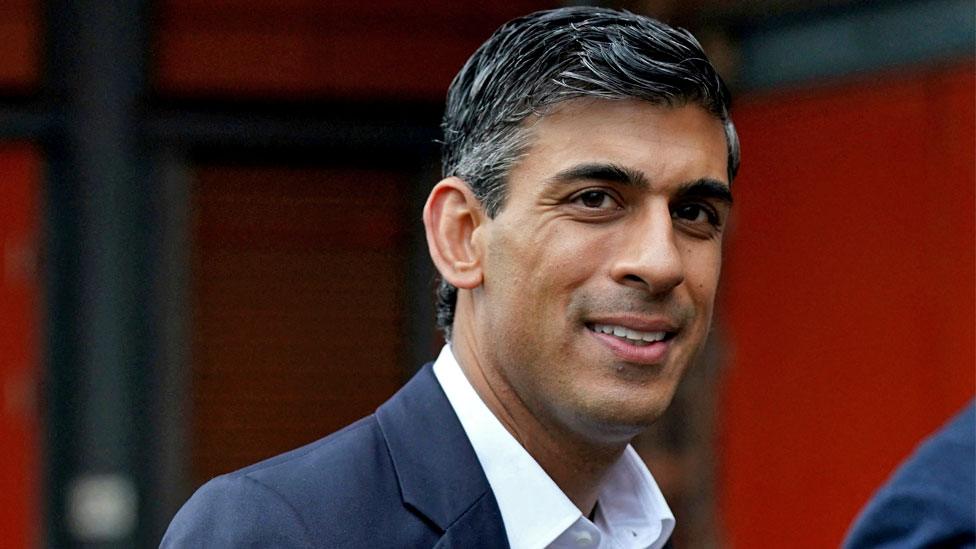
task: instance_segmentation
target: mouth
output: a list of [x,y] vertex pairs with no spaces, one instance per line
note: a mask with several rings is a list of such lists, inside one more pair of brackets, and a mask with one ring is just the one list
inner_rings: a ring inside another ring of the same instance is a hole
[[587,329],[594,333],[603,334],[611,336],[618,339],[624,343],[639,347],[648,346],[658,342],[668,341],[674,337],[676,332],[663,330],[657,331],[642,331],[618,325],[608,324],[588,323],[586,325]]
[[587,331],[620,361],[631,364],[648,366],[661,365],[667,361],[669,354],[679,330],[666,321],[658,322],[628,322],[629,326],[608,323],[604,321],[585,323]]

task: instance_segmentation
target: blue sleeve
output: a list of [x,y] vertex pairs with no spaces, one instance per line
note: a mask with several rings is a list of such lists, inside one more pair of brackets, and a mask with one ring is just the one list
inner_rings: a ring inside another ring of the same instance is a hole
[[307,548],[312,547],[306,526],[297,510],[276,492],[258,481],[245,475],[216,477],[200,488],[177,513],[168,528],[161,542],[160,548],[221,548],[256,547]]
[[913,548],[937,547],[970,548],[976,547],[976,435],[975,409],[971,406],[945,428],[921,445],[914,455],[899,468],[888,483],[879,490],[856,521],[844,545],[844,549]]

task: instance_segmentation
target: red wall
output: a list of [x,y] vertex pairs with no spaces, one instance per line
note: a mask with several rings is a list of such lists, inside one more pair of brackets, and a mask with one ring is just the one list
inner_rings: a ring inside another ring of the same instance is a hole
[[191,269],[192,353],[191,376],[190,459],[193,490],[210,478],[310,442],[368,415],[401,385],[402,332],[396,328],[405,324],[402,296],[406,212],[401,191],[408,183],[398,173],[368,170],[208,166],[199,170],[193,192],[194,208]]
[[159,32],[154,61],[160,92],[179,96],[308,97],[392,98],[397,100],[443,98],[450,80],[471,53],[501,24],[514,17],[559,3],[541,0],[511,0],[504,2],[458,2],[454,0],[375,1],[347,0],[278,0],[162,0],[158,9]]
[[38,372],[37,344],[40,307],[38,303],[39,290],[35,270],[35,252],[37,244],[38,196],[38,161],[32,149],[26,146],[6,144],[0,150],[0,276],[0,547],[33,547],[37,545],[37,527],[39,523],[40,458],[38,450],[38,417],[36,403],[36,383]]
[[735,185],[735,224],[725,266],[722,322],[731,343],[720,414],[722,425],[718,449],[721,471],[720,506],[730,547],[837,547],[856,512],[914,445],[972,397],[974,390],[974,151],[974,72],[969,64],[953,68],[928,70],[909,75],[889,74],[819,89],[744,98],[735,114],[744,148],[744,167]]
[[37,86],[40,75],[40,62],[41,36],[39,24],[41,5],[40,0],[3,0],[0,4],[0,39],[0,91],[7,92],[14,90],[24,92]]

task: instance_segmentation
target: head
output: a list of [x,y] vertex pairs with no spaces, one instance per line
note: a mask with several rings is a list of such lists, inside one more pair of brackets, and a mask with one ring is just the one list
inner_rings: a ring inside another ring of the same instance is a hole
[[459,346],[479,367],[502,408],[522,408],[547,426],[606,443],[628,440],[658,416],[669,403],[679,379],[703,343],[708,330],[721,261],[722,230],[731,204],[730,185],[738,166],[738,142],[729,115],[729,95],[693,36],[648,18],[600,8],[567,8],[532,14],[504,25],[470,58],[451,85],[444,120],[443,179],[432,191],[423,215],[432,257],[443,278],[439,291],[438,320],[458,353]]
[[[463,179],[492,218],[505,204],[507,176],[529,145],[531,130],[524,122],[531,117],[542,115],[556,104],[572,99],[591,97],[612,100],[637,99],[661,106],[699,105],[722,122],[727,141],[729,182],[739,169],[739,141],[730,116],[730,96],[723,81],[709,61],[697,40],[687,31],[670,27],[650,18],[603,8],[580,7],[541,11],[513,20],[498,29],[467,61],[449,87],[443,121],[442,176]],[[450,340],[458,289],[442,278],[437,291],[437,325]]]

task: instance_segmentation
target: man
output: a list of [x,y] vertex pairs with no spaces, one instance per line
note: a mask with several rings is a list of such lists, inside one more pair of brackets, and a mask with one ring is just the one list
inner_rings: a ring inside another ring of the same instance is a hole
[[844,544],[845,549],[877,548],[908,549],[923,547],[966,548],[976,547],[976,401],[972,401],[937,432],[924,441],[870,501],[854,524]]
[[163,546],[428,547],[661,547],[667,543],[675,521],[650,473],[628,443],[664,412],[683,373],[706,340],[719,273],[723,231],[731,204],[730,184],[738,165],[738,142],[728,114],[729,94],[692,35],[644,17],[597,8],[568,8],[529,15],[504,25],[469,59],[450,87],[444,120],[444,178],[431,191],[423,215],[431,257],[440,273],[438,321],[450,340],[440,355],[373,415],[306,447],[211,481],[197,492],[175,518],[163,541]]

